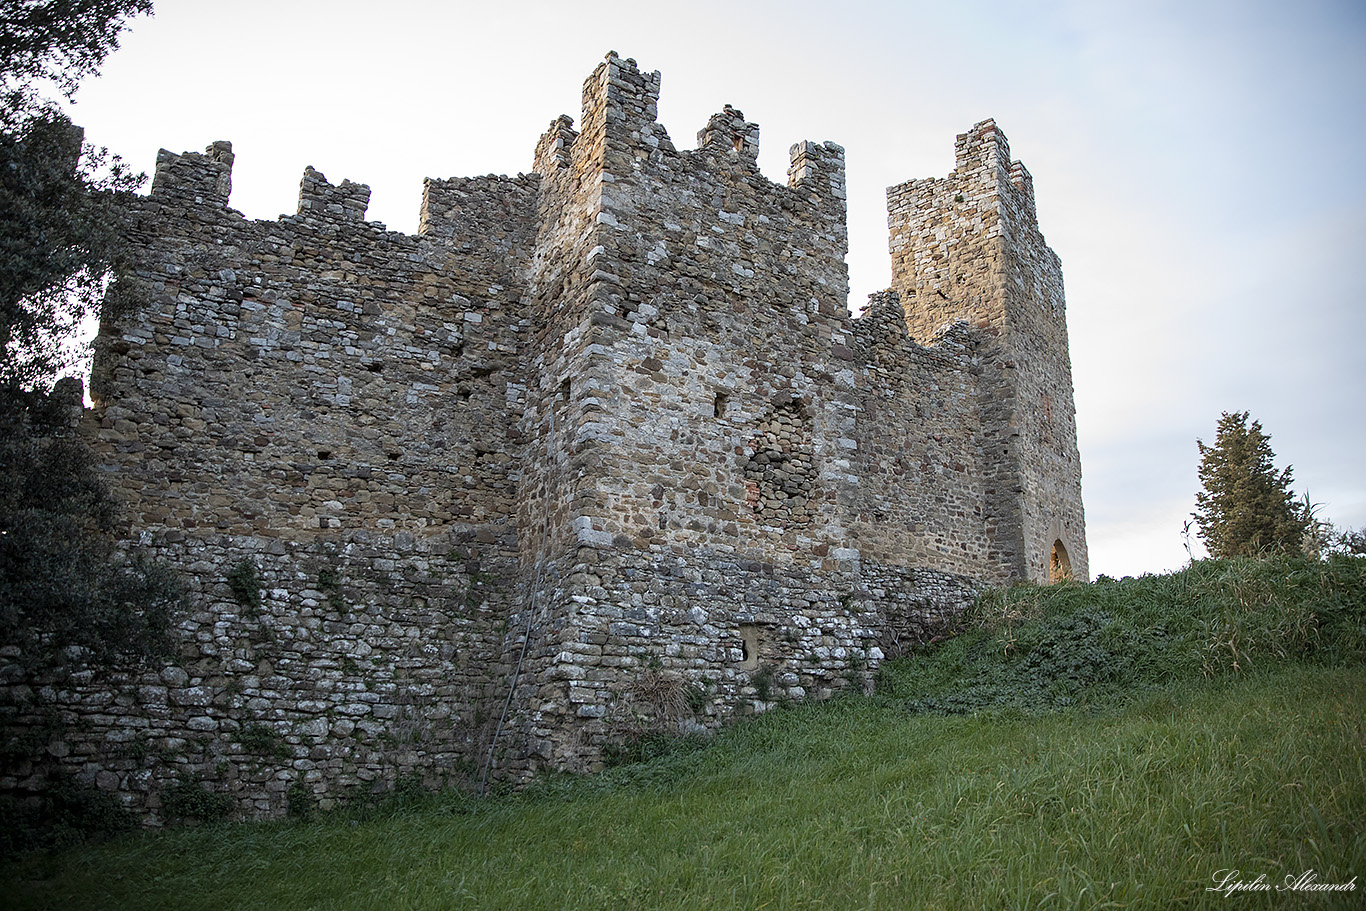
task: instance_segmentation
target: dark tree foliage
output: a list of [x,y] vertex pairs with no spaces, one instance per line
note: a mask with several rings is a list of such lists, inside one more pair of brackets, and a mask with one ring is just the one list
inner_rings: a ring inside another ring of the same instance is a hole
[[[81,402],[80,382],[56,378],[78,358],[72,343],[81,324],[109,302],[105,287],[120,270],[125,198],[142,182],[104,151],[84,144],[82,132],[43,94],[55,92],[69,100],[83,77],[94,75],[129,17],[150,11],[150,0],[0,0],[0,674],[6,682],[61,683],[77,672],[84,681],[103,671],[133,669],[171,653],[170,617],[182,600],[179,582],[168,568],[148,561],[117,541],[114,502],[71,424]],[[44,750],[67,724],[42,687],[34,686],[26,699],[0,701],[0,768],[32,778],[46,771],[47,785],[37,805],[0,794],[0,854],[127,828],[132,819],[108,794],[67,777]]]
[[116,159],[104,168],[106,157],[100,150],[88,149],[82,157],[82,131],[60,114],[44,109],[15,132],[0,133],[0,267],[0,348],[5,352],[0,367],[0,387],[28,389],[45,387],[78,356],[71,343],[84,320],[98,312],[109,276],[121,266],[124,197],[139,185],[143,177],[129,174]]
[[150,0],[0,0],[0,283],[0,647],[5,648],[6,664],[36,673],[137,664],[168,651],[169,612],[181,595],[169,572],[117,548],[114,501],[94,470],[89,452],[71,433],[70,416],[81,400],[76,381],[64,381],[54,394],[47,392],[68,360],[64,343],[81,321],[99,307],[109,275],[120,265],[123,199],[140,181],[102,153],[83,146],[83,133],[40,94],[53,88],[69,99],[81,78],[95,74],[128,17],[150,11]]
[[87,446],[43,423],[62,417],[59,397],[33,393],[34,409],[18,413],[12,406],[0,415],[0,647],[9,648],[9,659],[31,673],[44,674],[77,668],[116,666],[127,668],[170,653],[170,615],[183,596],[177,581],[167,568],[118,553],[114,532],[116,509],[105,484],[97,477]]
[[83,145],[83,132],[40,94],[46,86],[70,98],[82,77],[93,75],[107,54],[117,47],[117,35],[128,17],[150,11],[150,0],[0,0],[0,214],[0,389],[44,388],[78,357],[71,343],[80,324],[99,309],[107,281],[119,269],[123,201],[144,180],[102,149]]
[[1209,446],[1197,440],[1201,458],[1199,476],[1203,490],[1197,494],[1197,511],[1193,514],[1199,526],[1199,535],[1213,557],[1259,556],[1275,553],[1299,553],[1311,516],[1297,505],[1292,488],[1292,468],[1277,472],[1269,439],[1258,421],[1249,421],[1249,413],[1224,413],[1219,420],[1215,445]]
[[7,94],[19,93],[31,98],[35,86],[47,82],[69,99],[83,78],[94,75],[107,55],[118,47],[117,36],[129,18],[152,12],[152,0],[0,0],[0,76]]

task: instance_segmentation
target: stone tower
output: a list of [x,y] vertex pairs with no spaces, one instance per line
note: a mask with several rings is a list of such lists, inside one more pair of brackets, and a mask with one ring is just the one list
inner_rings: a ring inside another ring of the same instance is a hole
[[[840,458],[839,439],[850,437],[848,391],[820,382],[835,339],[844,337],[848,316],[843,150],[831,143],[793,145],[787,186],[768,181],[757,169],[759,128],[729,106],[708,120],[695,151],[678,151],[656,118],[660,76],[612,53],[585,82],[579,130],[567,116],[554,120],[537,145],[541,224],[526,293],[537,334],[529,358],[525,469],[519,502],[523,561],[537,581],[516,624],[530,639],[514,722],[539,755],[561,766],[593,757],[613,730],[626,679],[652,664],[683,679],[712,681],[693,692],[710,707],[733,704],[762,662],[773,676],[772,693],[827,693],[850,675],[847,656],[822,669],[789,661],[835,638],[858,659],[853,678],[863,681],[874,644],[848,594],[858,581],[852,574],[831,586],[788,574],[814,565],[836,575],[851,552],[836,501],[847,481],[817,478],[819,464]],[[757,441],[786,432],[772,466],[755,464]],[[821,614],[831,626],[812,635],[793,623]],[[657,715],[668,706],[638,704],[633,711]]]
[[893,289],[900,294],[910,335],[925,344],[944,325],[963,319],[984,334],[981,363],[982,442],[986,456],[985,518],[1001,580],[1022,579],[1045,582],[1064,576],[1089,579],[1074,404],[1061,264],[1038,229],[1032,178],[1020,161],[1012,161],[1005,135],[990,119],[957,136],[955,170],[944,179],[915,179],[888,189],[890,247],[893,260]]

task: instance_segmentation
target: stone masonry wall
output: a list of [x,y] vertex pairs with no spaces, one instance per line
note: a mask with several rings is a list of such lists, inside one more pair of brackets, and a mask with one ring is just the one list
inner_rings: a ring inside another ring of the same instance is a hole
[[54,766],[111,791],[156,823],[171,783],[191,779],[232,796],[241,815],[278,815],[292,799],[329,802],[415,774],[429,785],[599,768],[614,745],[639,734],[712,728],[736,716],[871,683],[879,661],[943,634],[986,583],[1045,578],[1058,541],[1083,576],[1085,544],[1059,264],[1036,230],[1029,179],[989,121],[959,139],[959,167],[948,180],[914,181],[888,191],[896,283],[856,319],[847,307],[844,151],[832,142],[793,144],[786,185],[758,172],[759,127],[728,104],[702,127],[695,150],[678,150],[656,118],[661,77],[611,53],[584,83],[582,119],[556,118],[536,146],[533,175],[426,181],[418,236],[405,236],[364,221],[368,187],[305,170],[297,215],[251,222],[229,208],[232,149],[220,141],[201,154],[163,154],[133,229],[139,265],[117,296],[133,305],[101,326],[90,411],[79,422],[126,511],[127,536],[182,572],[190,607],[177,621],[179,659],[141,675],[85,676],[46,690],[6,677],[5,692],[34,730],[58,720],[43,756],[0,774],[0,790],[35,794]]
[[1006,137],[990,119],[957,137],[955,171],[946,178],[913,180],[887,190],[894,288],[901,297],[910,334],[921,342],[958,319],[981,331],[979,398],[983,417],[981,470],[985,481],[984,516],[1003,581],[1017,577],[1048,582],[1051,552],[1058,546],[1068,554],[1073,576],[1088,577],[1071,373],[1060,262],[1038,231],[1032,179],[1020,161],[1012,162]]
[[977,578],[991,578],[994,551],[983,514],[987,485],[981,459],[982,418],[979,397],[979,335],[962,323],[946,325],[924,348],[908,337],[901,303],[895,291],[874,295],[862,318],[854,324],[859,388],[858,448],[849,469],[860,481],[849,524],[854,542],[864,560],[915,566],[931,566]]
[[[961,329],[942,348],[925,349],[910,340],[903,320],[890,328],[852,319],[846,307],[843,152],[834,144],[797,143],[786,187],[769,182],[756,168],[759,128],[729,105],[699,132],[697,151],[678,151],[654,117],[660,79],[613,55],[587,81],[582,133],[571,135],[568,117],[556,120],[540,147],[571,150],[557,162],[568,186],[593,186],[585,264],[564,271],[589,277],[586,312],[551,337],[574,340],[572,367],[543,381],[544,390],[560,389],[559,421],[565,464],[569,526],[576,534],[567,551],[551,550],[556,568],[543,622],[532,626],[540,687],[526,704],[529,739],[539,760],[554,766],[591,767],[627,716],[659,723],[659,714],[635,705],[642,688],[690,693],[694,712],[671,710],[673,723],[705,723],[751,706],[756,692],[798,699],[869,680],[887,624],[910,616],[923,625],[927,603],[963,603],[962,582],[952,597],[921,592],[905,568],[929,565],[979,578],[995,572],[983,526],[976,440],[981,425],[972,333]],[[912,596],[885,614],[866,593],[868,581],[890,572]],[[688,581],[686,598],[658,586],[675,571]],[[555,318],[579,311],[562,305]]]
[[[501,631],[519,586],[515,497],[522,385],[517,357],[524,325],[521,273],[533,231],[537,178],[428,182],[420,237],[404,237],[362,220],[369,188],[347,182],[335,188],[310,167],[302,180],[298,216],[255,223],[226,207],[232,157],[229,144],[216,142],[205,155],[161,153],[152,193],[144,200],[134,231],[143,251],[136,279],[140,308],[103,326],[92,391],[96,404],[82,426],[124,507],[130,534],[186,580],[193,609],[178,622],[181,660],[157,672],[56,700],[74,733],[48,749],[83,775],[97,768],[101,787],[116,787],[157,818],[159,788],[181,776],[201,779],[233,796],[247,815],[280,813],[288,786],[302,781],[310,798],[327,802],[354,788],[391,785],[396,776],[418,772],[430,782],[465,778],[487,730],[503,648]],[[256,576],[259,603],[240,603],[226,582],[245,566]],[[26,769],[5,783],[22,789]]]

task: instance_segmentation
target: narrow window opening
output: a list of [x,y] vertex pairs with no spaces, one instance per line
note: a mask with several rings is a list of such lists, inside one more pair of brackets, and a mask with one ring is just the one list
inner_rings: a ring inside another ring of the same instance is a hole
[[1072,579],[1070,560],[1065,547],[1060,540],[1055,540],[1050,556],[1049,575],[1050,583],[1057,583]]
[[714,417],[721,418],[725,416],[726,410],[728,403],[728,396],[724,393],[718,392],[715,396],[713,408]]
[[318,459],[323,460],[330,460],[332,457],[332,450],[318,450],[317,455]]
[[372,362],[365,365],[366,370],[372,373],[380,373],[382,370],[382,364],[378,362]]
[[759,630],[757,626],[750,624],[742,624],[739,629],[741,644],[741,660],[739,667],[744,670],[753,670],[759,666]]

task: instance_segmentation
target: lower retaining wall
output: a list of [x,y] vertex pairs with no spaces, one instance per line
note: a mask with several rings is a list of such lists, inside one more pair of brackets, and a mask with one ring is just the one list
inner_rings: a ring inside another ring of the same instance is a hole
[[[698,732],[785,702],[821,699],[847,687],[870,691],[879,661],[945,632],[981,589],[971,580],[941,572],[848,561],[834,571],[775,566],[716,554],[662,554],[584,547],[538,576],[545,590],[532,599],[510,553],[514,544],[487,526],[424,539],[359,531],[303,543],[275,539],[177,536],[148,544],[162,560],[182,568],[191,607],[176,623],[179,660],[134,674],[80,673],[40,686],[21,680],[17,664],[0,667],[1,793],[35,801],[56,772],[113,794],[149,826],[168,822],[167,791],[188,781],[227,797],[233,815],[246,819],[282,816],[296,800],[323,807],[420,778],[426,788],[477,784],[498,728],[493,777],[522,780],[544,768],[597,771],[618,745],[645,734]],[[520,658],[516,694],[507,699]],[[529,610],[531,639],[522,655]]]
[[736,716],[764,711],[781,703],[826,698],[847,687],[870,692],[880,661],[902,653],[912,644],[943,635],[982,589],[976,582],[949,573],[852,561],[841,562],[837,571],[780,566],[708,552],[664,553],[582,547],[555,592],[555,604],[534,645],[538,686],[521,699],[518,720],[529,750],[542,766],[582,771],[601,769],[605,753],[624,739],[649,733],[680,733],[717,727]]
[[188,610],[173,620],[178,658],[137,673],[76,673],[61,681],[25,682],[18,664],[0,660],[0,718],[6,743],[0,753],[0,792],[24,798],[40,794],[55,771],[108,791],[154,826],[164,820],[161,791],[177,781],[198,781],[229,797],[236,815],[251,819],[282,814],[287,794],[325,807],[342,798],[388,788],[400,777],[419,775],[429,787],[469,780],[488,731],[503,642],[502,625],[517,594],[516,559],[500,558],[486,528],[427,538],[359,532],[300,543],[271,538],[170,535],[143,548],[177,568],[188,589]]

